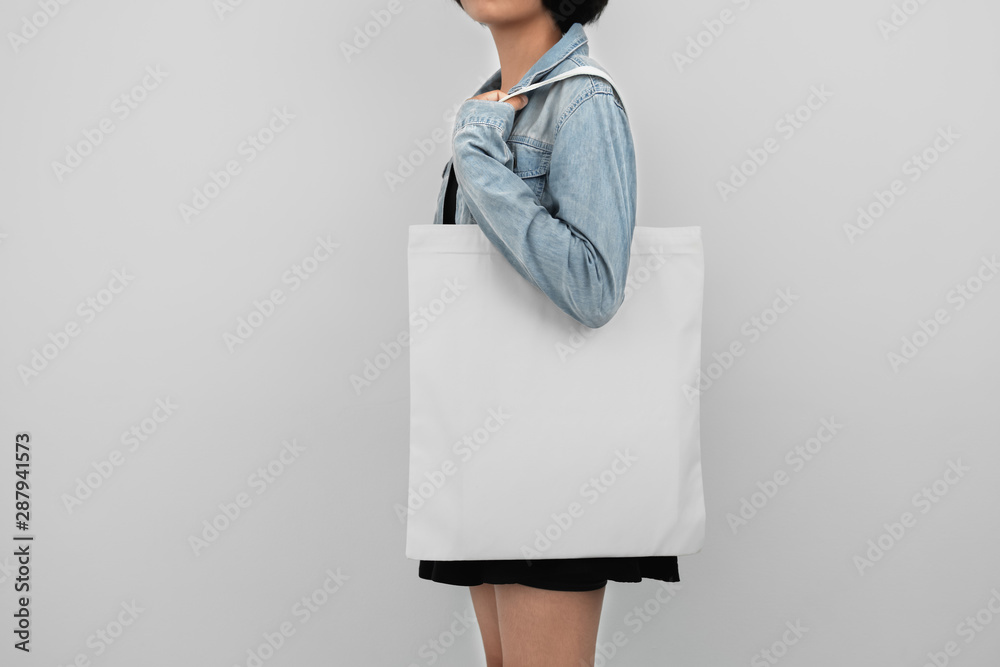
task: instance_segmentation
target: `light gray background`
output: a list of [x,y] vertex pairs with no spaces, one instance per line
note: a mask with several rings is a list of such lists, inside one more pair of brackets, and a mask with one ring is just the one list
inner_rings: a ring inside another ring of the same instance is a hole
[[[408,1],[350,62],[342,51],[388,2],[245,1],[221,16],[212,2],[69,2],[16,51],[9,37],[41,10],[39,2],[16,0],[0,9],[0,77],[2,396],[0,599],[3,665],[69,665],[82,653],[93,665],[239,665],[286,621],[295,630],[265,665],[482,665],[479,639],[467,589],[419,580],[416,562],[404,558],[408,409],[406,349],[360,392],[350,381],[407,327],[406,228],[431,222],[449,142],[439,143],[395,190],[385,179],[437,130],[450,136],[452,111],[499,65],[490,35],[449,0]],[[982,260],[1000,254],[997,211],[1000,8],[987,0],[901,4],[920,9],[887,38],[878,27],[895,11],[893,2],[615,2],[589,34],[592,55],[613,74],[629,111],[638,160],[639,224],[703,227],[706,267],[703,369],[738,340],[745,348],[702,394],[702,445],[709,528],[703,552],[680,558],[681,586],[670,592],[658,583],[609,584],[598,641],[613,665],[756,665],[772,645],[787,665],[922,665],[953,641],[952,666],[987,667],[1000,653],[1000,577],[997,386],[1000,280],[974,281]],[[32,434],[32,654],[12,650],[14,436],[22,430]],[[186,223],[177,209],[233,158],[243,169],[205,211]],[[781,148],[725,202],[716,185],[771,136]],[[222,337],[277,287],[287,299],[232,353]],[[843,229],[897,178],[907,187],[888,211],[851,244]],[[188,540],[243,491],[253,502],[197,556]],[[61,182],[52,168],[106,117],[116,128]],[[268,125],[275,107],[295,116],[252,163],[237,151],[241,141]],[[680,72],[673,57],[726,8],[735,20]],[[281,276],[313,251],[319,236],[341,245],[294,292]],[[903,166],[948,127],[960,138],[914,183]],[[25,384],[17,370],[72,321],[81,331]],[[142,81],[146,66],[168,73],[125,120],[114,114],[112,103]],[[124,462],[71,512],[63,499],[117,449]],[[99,295],[122,266],[135,278],[89,323],[76,310],[80,301]],[[948,318],[912,359],[894,370],[889,360],[939,308]],[[833,94],[789,139],[774,124],[806,102],[814,85]],[[259,495],[248,479],[293,440],[303,449]],[[798,470],[785,455],[815,436],[824,417],[844,427]],[[133,600],[143,611],[100,656],[93,636]],[[348,577],[304,623],[294,605],[322,588],[328,570]],[[799,298],[754,341],[748,333],[780,289]],[[913,500],[959,460],[968,472],[937,485],[934,503]],[[144,419],[149,436],[133,452],[119,437]],[[729,527],[744,498],[762,506],[737,532]],[[855,562],[881,540],[889,551],[862,571]],[[979,291],[959,309],[952,290],[968,281]],[[769,497],[752,495],[782,471],[788,480]],[[915,518],[897,540],[885,531],[907,511]],[[809,630],[782,652],[788,622]],[[151,420],[167,397],[178,406],[161,424]]]

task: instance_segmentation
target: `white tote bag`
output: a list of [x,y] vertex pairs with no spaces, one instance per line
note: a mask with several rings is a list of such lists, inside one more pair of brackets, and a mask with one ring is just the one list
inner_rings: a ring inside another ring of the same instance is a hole
[[698,392],[704,271],[700,227],[634,227],[625,300],[611,321],[595,330],[576,322],[516,271],[476,225],[420,224],[409,227],[408,252],[410,395],[409,485],[407,496],[406,557],[430,560],[528,559],[684,555],[700,551],[704,540],[705,514],[701,466]]

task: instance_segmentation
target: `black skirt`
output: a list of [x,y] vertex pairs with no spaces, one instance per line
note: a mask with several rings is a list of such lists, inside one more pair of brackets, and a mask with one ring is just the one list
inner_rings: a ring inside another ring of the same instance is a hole
[[496,584],[515,583],[553,590],[584,591],[603,587],[608,581],[629,582],[639,582],[644,578],[673,582],[680,582],[676,556],[653,556],[649,557],[623,557],[525,560],[480,560],[448,561],[420,560],[418,572],[420,578],[441,583],[464,586],[473,586],[487,583]]

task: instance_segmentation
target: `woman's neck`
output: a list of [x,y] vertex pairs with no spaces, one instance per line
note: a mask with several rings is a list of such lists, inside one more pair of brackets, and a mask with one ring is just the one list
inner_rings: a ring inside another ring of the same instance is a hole
[[501,77],[500,89],[506,94],[510,88],[519,82],[533,65],[553,46],[564,36],[549,14],[543,11],[537,17],[527,21],[489,25],[497,50],[500,63]]

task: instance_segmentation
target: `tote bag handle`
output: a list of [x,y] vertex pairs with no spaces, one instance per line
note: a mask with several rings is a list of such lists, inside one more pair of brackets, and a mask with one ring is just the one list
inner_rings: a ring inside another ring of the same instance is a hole
[[612,79],[609,75],[598,68],[588,65],[580,66],[543,81],[531,84],[501,98],[497,101],[503,102],[524,92],[538,88],[575,75],[588,74],[600,77],[606,80],[617,90]]

